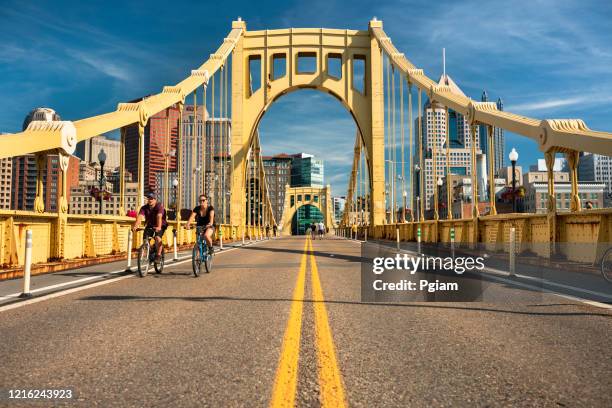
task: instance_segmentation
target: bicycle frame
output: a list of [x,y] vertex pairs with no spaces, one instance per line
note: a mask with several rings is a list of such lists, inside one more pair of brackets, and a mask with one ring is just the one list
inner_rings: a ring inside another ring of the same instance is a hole
[[204,232],[205,230],[201,227],[197,227],[196,230],[196,234],[197,244],[199,248],[202,262],[206,262],[208,258],[208,250],[207,252],[208,247],[206,241],[204,237]]

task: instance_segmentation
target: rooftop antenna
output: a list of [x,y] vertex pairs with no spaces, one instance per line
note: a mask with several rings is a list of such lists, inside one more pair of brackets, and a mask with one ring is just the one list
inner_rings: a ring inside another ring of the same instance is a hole
[[443,48],[442,58],[443,60],[443,77],[446,82],[446,70],[445,53],[445,48]]

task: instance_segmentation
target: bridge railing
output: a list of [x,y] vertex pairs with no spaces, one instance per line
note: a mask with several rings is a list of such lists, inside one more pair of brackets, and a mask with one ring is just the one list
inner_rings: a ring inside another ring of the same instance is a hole
[[[0,211],[0,241],[2,245],[0,253],[0,270],[23,266],[25,254],[25,236],[28,229],[32,230],[33,240],[32,263],[36,264],[74,260],[91,260],[101,256],[127,255],[128,235],[135,218],[105,215],[69,215],[64,229],[58,228],[60,218],[57,213],[40,213],[25,211]],[[195,243],[195,229],[184,229],[186,222],[169,221],[169,226],[163,238],[164,245],[170,249],[173,245],[173,231],[177,230],[177,243],[180,247]],[[218,240],[221,234],[225,243],[242,239],[242,230],[239,226],[224,224],[218,226],[214,239]],[[265,228],[252,226],[245,230],[245,237],[261,237],[265,235]],[[132,250],[136,250],[142,241],[142,233],[136,233],[132,243]]]
[[[429,220],[422,222],[413,222],[357,227],[358,237],[364,237],[366,228],[369,239],[382,240],[396,240],[398,232],[401,241],[416,241],[419,227],[421,231],[421,240],[425,243],[433,243],[450,244],[453,230],[456,245],[468,247],[477,244],[491,252],[510,252],[510,230],[513,226],[516,231],[516,253],[521,254],[531,254],[548,259],[554,256],[573,262],[593,264],[597,263],[612,240],[612,208],[569,213],[559,212],[555,214],[509,214],[481,216],[475,219]],[[340,227],[345,236],[350,236],[351,227]]]

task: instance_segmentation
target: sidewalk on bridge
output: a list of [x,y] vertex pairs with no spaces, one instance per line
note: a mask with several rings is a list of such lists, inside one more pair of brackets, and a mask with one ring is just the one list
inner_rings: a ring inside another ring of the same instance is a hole
[[[81,268],[103,264],[103,265],[114,262],[127,260],[127,252],[122,252],[118,254],[102,255],[89,258],[83,258],[32,264],[31,269],[31,275],[34,276]],[[0,269],[0,282],[6,280],[22,278],[24,270],[23,266],[13,267],[4,269]],[[191,250],[193,244],[178,245],[178,251]],[[134,263],[137,256],[137,251],[135,248],[132,252],[132,260]],[[224,242],[224,246],[229,246],[238,240]],[[168,247],[165,253],[172,253],[172,247]],[[213,243],[218,246],[218,240]]]
[[[127,261],[124,253],[122,259],[118,260],[79,267],[74,267],[54,272],[38,274],[31,277],[30,291],[33,296],[37,297],[64,290],[135,273],[137,267],[135,254],[133,257],[131,271],[126,271]],[[23,279],[15,278],[11,279],[0,280],[0,306],[18,301],[23,289]],[[178,252],[178,261],[190,259],[191,255],[191,246]],[[224,245],[224,249],[243,246],[240,240]],[[166,252],[166,263],[169,267],[173,262],[173,251]],[[215,245],[215,252],[219,252],[219,247]],[[251,243],[264,242],[260,241],[251,241]]]
[[[559,262],[549,265],[542,262],[536,262],[538,257],[530,256],[516,256],[515,277],[504,276],[510,279],[537,287],[541,290],[551,290],[557,292],[561,292],[599,302],[612,303],[612,284],[606,283],[596,267],[568,262],[564,263]],[[485,256],[485,262],[484,275],[495,276],[500,272],[504,274],[509,274],[509,263],[508,254],[490,252],[483,249],[472,251],[465,248],[456,248],[455,256]],[[442,245],[422,244],[422,253],[431,256],[450,257],[450,246]],[[388,249],[396,249],[397,241],[383,240],[369,240],[366,244],[383,246]],[[402,241],[399,249],[417,255],[417,243]]]

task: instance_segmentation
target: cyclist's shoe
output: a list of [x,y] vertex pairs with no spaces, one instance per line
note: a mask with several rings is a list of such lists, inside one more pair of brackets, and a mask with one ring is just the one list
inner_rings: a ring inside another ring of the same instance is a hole
[[155,261],[156,263],[160,263],[162,261],[162,257],[160,255],[156,255],[155,257]]
[[208,253],[209,255],[213,255],[214,253],[214,249],[211,245],[209,248],[208,246]]

